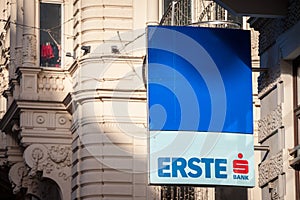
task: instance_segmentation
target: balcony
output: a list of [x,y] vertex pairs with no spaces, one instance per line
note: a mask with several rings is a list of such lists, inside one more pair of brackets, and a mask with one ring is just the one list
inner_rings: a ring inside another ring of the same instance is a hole
[[294,168],[296,170],[300,170],[300,145],[296,146],[294,148],[289,150],[289,153],[292,158],[289,162],[290,166]]
[[242,21],[243,23],[242,17],[234,16],[222,7],[213,1],[205,0],[180,0],[176,1],[171,1],[162,18],[159,25],[190,26],[210,27],[219,28],[233,28],[237,29],[242,28]]

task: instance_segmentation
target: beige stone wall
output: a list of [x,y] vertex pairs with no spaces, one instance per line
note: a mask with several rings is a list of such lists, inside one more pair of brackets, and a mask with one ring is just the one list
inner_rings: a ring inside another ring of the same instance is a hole
[[[146,1],[121,0],[96,2],[78,1],[74,6],[75,30],[75,50],[79,56],[78,64],[72,76],[76,81],[74,85],[73,104],[73,139],[72,148],[73,152],[72,183],[72,199],[80,198],[87,199],[155,199],[159,193],[147,185],[147,170],[146,91],[143,76],[143,61],[145,54],[145,27],[147,18]],[[79,48],[83,45],[91,47],[91,52],[84,56]],[[151,1],[150,6],[155,2]]]
[[258,143],[269,148],[269,152],[262,152],[258,170],[259,186],[262,190],[262,199],[296,199],[295,176],[295,169],[290,165],[292,160],[297,160],[298,153],[292,153],[293,157],[289,156],[291,149],[295,147],[294,138],[295,125],[294,122],[294,104],[293,100],[294,96],[293,89],[294,85],[293,80],[293,60],[297,58],[300,54],[299,48],[300,44],[296,36],[299,31],[299,3],[296,1],[289,1],[289,12],[285,18],[266,19],[254,18],[250,19],[251,26],[260,32],[259,42],[260,54],[260,67],[265,69],[258,78],[258,96],[261,105],[260,114],[260,119],[258,122]]

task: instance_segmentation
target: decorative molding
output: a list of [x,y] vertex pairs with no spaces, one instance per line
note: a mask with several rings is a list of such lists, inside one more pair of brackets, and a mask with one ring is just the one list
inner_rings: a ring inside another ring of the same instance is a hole
[[60,164],[61,167],[70,166],[71,164],[71,148],[69,147],[63,146],[57,145],[59,146],[51,146],[48,153],[50,160],[57,164]]
[[15,164],[11,167],[11,168],[9,172],[9,179],[12,185],[13,189],[13,193],[16,194],[25,186],[24,183],[26,183],[25,178],[28,174],[28,169],[25,164],[26,163],[20,162]]
[[42,124],[46,121],[45,120],[44,116],[40,115],[36,117],[36,121],[38,124]]
[[271,200],[279,200],[279,197],[278,188],[275,188],[271,190]]
[[6,155],[6,149],[0,148],[0,167],[7,165],[8,161]]
[[40,73],[38,76],[38,92],[52,91],[59,92],[63,92],[65,91],[64,80],[66,76],[65,74],[44,73],[43,73]]
[[37,176],[38,172],[43,172],[43,176],[52,178],[55,181],[57,177],[64,181],[70,180],[71,176],[71,147],[64,145],[52,145],[32,144],[25,150],[24,155],[26,163],[30,168],[29,175],[31,177]]
[[11,124],[12,124],[11,132],[15,134],[18,134],[21,130],[20,126],[19,125],[19,121],[14,120],[14,122],[13,120]]
[[[6,90],[7,90],[9,86],[9,83],[8,78],[9,80],[8,73],[9,73],[7,69],[5,68],[1,68],[0,77],[0,93],[2,93]],[[3,98],[2,96],[1,98]],[[3,109],[2,107],[1,109]]]
[[62,125],[66,124],[67,120],[66,117],[62,116],[61,115],[58,119],[58,123],[61,125]]
[[279,175],[283,174],[283,168],[284,156],[284,152],[282,149],[282,151],[278,153],[279,154],[273,156],[269,159],[259,164],[259,186],[262,187],[278,177]]
[[258,98],[261,99],[268,93],[275,88],[276,88],[277,84],[282,81],[281,80],[280,75],[281,75],[281,71],[279,67],[275,67],[277,68],[270,68],[267,72],[261,73],[261,74],[258,78]]
[[260,143],[262,142],[270,136],[281,127],[283,126],[282,121],[282,108],[280,104],[277,108],[265,117],[262,119],[258,121],[258,140]]
[[60,128],[69,129],[71,125],[71,121],[70,116],[66,111],[62,112],[60,111],[54,112],[56,111],[26,111],[21,114],[21,120],[22,128],[28,129],[39,128],[37,127],[45,128],[53,130],[53,129]]
[[31,177],[29,173],[29,169],[25,164],[24,162],[19,162],[12,166],[9,172],[9,178],[13,188],[13,193],[16,194],[20,192],[22,188],[27,188],[26,193],[29,194],[37,196],[40,199],[46,199],[44,200],[51,199],[57,199],[59,194],[58,189],[55,183],[54,183],[48,179],[42,179],[39,177]]
[[251,29],[251,54],[252,60],[259,60],[259,52],[258,54],[259,48],[259,32],[254,30],[255,29]]

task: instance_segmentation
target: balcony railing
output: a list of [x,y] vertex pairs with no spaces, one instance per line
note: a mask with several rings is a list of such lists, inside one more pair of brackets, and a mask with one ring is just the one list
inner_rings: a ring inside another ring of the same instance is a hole
[[160,25],[165,25],[184,26],[188,25],[195,26],[208,27],[231,28],[242,28],[242,17],[233,16],[229,12],[219,5],[213,1],[205,0],[178,0],[176,1],[171,1],[160,22]]
[[177,25],[177,26],[190,24],[192,22],[191,17],[191,0],[181,0],[177,1],[171,1],[160,22],[160,25]]

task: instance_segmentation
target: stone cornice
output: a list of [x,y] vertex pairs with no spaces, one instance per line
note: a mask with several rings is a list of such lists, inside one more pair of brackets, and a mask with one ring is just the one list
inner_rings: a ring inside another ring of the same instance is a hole
[[[281,42],[278,38],[287,31],[291,30],[293,26],[299,22],[300,18],[300,14],[299,9],[300,9],[300,5],[298,0],[290,0],[289,2],[288,11],[288,15],[283,18],[250,18],[248,21],[251,27],[260,32],[260,37],[259,35],[260,41],[259,47],[260,54],[261,54],[266,51],[266,50],[277,42]],[[286,55],[283,55],[285,59],[291,59],[296,56],[298,55],[299,49],[298,49],[296,54],[295,52],[291,55],[289,55],[291,49],[283,49],[284,51],[282,52]],[[286,39],[293,38],[291,41],[294,42],[298,35],[300,35],[295,33],[296,37],[289,37]],[[297,40],[296,43],[291,43],[292,47],[297,47]]]
[[41,69],[43,68],[39,68],[25,67],[19,67],[16,69],[16,73],[19,75],[24,72],[30,72],[37,73],[43,70]]
[[73,75],[76,71],[78,68],[78,63],[77,59],[75,59],[71,66],[68,68],[68,72],[69,72],[72,77]]
[[73,113],[72,108],[72,97],[70,93],[68,93],[68,94],[63,101],[63,103],[65,106],[67,111],[71,114]]
[[265,18],[258,18],[252,17],[250,18],[249,18],[247,22],[251,25],[249,26],[255,29],[253,30],[259,31],[264,28],[265,28],[266,25],[271,22],[271,19]]
[[72,93],[73,102],[74,101],[80,102],[82,101],[94,99],[102,99],[100,100],[108,99],[112,100],[114,99],[136,101],[142,101],[146,100],[146,91],[145,89],[137,90],[131,90],[111,89],[91,89],[89,90],[79,91]]
[[111,54],[111,55],[93,56],[86,57],[82,57],[78,62],[82,65],[90,63],[93,63],[101,61],[101,62],[105,63],[105,61],[114,62],[122,62],[126,61],[137,62],[143,62],[144,56],[140,56],[126,55],[117,55]]
[[16,101],[12,101],[14,102],[12,103],[3,117],[0,122],[0,128],[3,132],[4,131],[8,129],[10,129],[10,127],[12,124],[10,123],[14,117],[18,114],[19,110],[18,106]]
[[15,100],[8,109],[7,111],[0,122],[0,128],[2,131],[9,130],[12,124],[9,122],[13,121],[14,118],[18,119],[19,117],[19,112],[21,109],[36,110],[49,110],[62,111],[66,111],[66,108],[63,103],[59,102],[51,102],[31,101],[17,101]]

